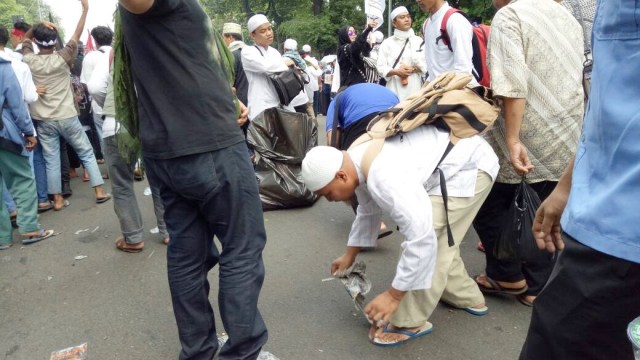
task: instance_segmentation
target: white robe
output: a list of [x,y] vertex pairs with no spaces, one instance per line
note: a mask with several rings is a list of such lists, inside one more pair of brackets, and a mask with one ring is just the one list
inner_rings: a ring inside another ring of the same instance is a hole
[[[241,57],[243,66],[248,83],[248,99],[249,119],[252,120],[259,114],[266,109],[280,106],[280,102],[275,89],[268,78],[267,73],[275,73],[285,71],[288,69],[281,55],[275,48],[269,47],[268,48],[260,47],[260,51],[256,46],[245,46],[241,52]],[[290,105],[284,108],[288,110],[293,111],[295,100]],[[306,103],[306,95],[301,92],[305,99],[303,103]],[[298,95],[294,100],[298,99],[302,95]]]
[[[398,96],[399,100],[401,101],[421,88],[422,84],[422,76],[427,72],[424,50],[423,40],[414,34],[411,29],[408,43],[398,63],[393,67],[394,63],[400,54],[404,45],[406,40],[402,39],[395,35],[384,40],[380,46],[378,53],[377,68],[380,76],[384,77],[387,82],[386,87]],[[401,78],[397,76],[388,77],[388,73],[395,68],[399,68],[402,64],[416,67],[421,71],[412,73],[408,78],[408,83],[405,87],[401,83]]]

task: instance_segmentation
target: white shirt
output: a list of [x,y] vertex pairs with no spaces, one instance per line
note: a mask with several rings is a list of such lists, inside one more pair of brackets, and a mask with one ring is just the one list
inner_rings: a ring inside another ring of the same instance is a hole
[[[428,18],[424,29],[426,62],[429,75],[427,80],[431,81],[444,72],[469,73],[473,73],[473,64],[472,60],[473,54],[472,44],[473,32],[472,26],[466,18],[460,14],[456,13],[451,15],[447,23],[447,29],[453,51],[448,48],[440,38],[441,34],[440,29],[443,18],[445,14],[451,7],[446,2],[442,7]],[[478,84],[474,77],[470,83],[472,87]]]
[[[5,48],[5,50],[0,52],[0,57],[11,62],[12,67],[16,76],[22,91],[22,96],[25,103],[25,108],[29,111],[28,107],[27,105],[34,102],[38,99],[38,95],[36,89],[29,66],[21,61],[16,59],[15,54],[22,55]],[[34,127],[33,134],[37,134]]]
[[[439,176],[433,172],[449,142],[449,133],[430,126],[422,126],[402,136],[387,139],[382,150],[376,157],[371,165],[366,183],[362,183],[361,162],[369,143],[362,144],[348,151],[356,167],[361,184],[356,189],[359,206],[349,237],[348,245],[356,247],[370,247],[375,246],[383,211],[388,214],[399,227],[400,231],[405,238],[402,244],[402,252],[392,285],[397,290],[406,291],[430,288],[436,260],[437,240],[432,218],[432,206],[429,195],[439,195]],[[475,136],[470,138],[460,140],[442,162],[440,167],[444,173],[448,193],[450,197],[474,197],[478,170],[486,171],[494,180],[498,171],[498,160],[492,149],[482,137]]]
[[[401,38],[395,35],[384,40],[378,49],[377,68],[380,76],[384,77],[387,82],[385,86],[397,96],[401,102],[410,95],[418,91],[422,86],[422,74],[426,73],[426,64],[424,52],[423,39],[417,36],[412,31],[404,32],[408,37]],[[387,76],[390,71],[403,65],[416,67],[421,71],[412,73],[407,79],[409,83],[405,86],[402,85],[400,76]],[[393,66],[402,51],[402,55],[394,68]],[[409,39],[408,43],[405,39]]]
[[[277,94],[266,73],[275,73],[285,71],[289,68],[284,62],[281,55],[275,48],[269,47],[260,47],[260,51],[256,46],[247,46],[242,49],[241,54],[242,63],[249,86],[248,89],[248,99],[249,119],[251,120],[263,111],[267,109],[279,106],[280,102]],[[290,104],[286,109],[293,111],[293,106]]]
[[[102,62],[106,62],[108,67],[109,59],[109,55],[111,51],[111,46],[100,46],[97,51],[92,51],[85,55],[82,64],[82,70],[80,78],[81,82],[88,85],[88,83],[91,79],[94,70],[98,63]],[[92,110],[94,114],[101,115],[102,113],[102,109],[96,101],[92,101]]]
[[[87,88],[90,95],[95,98],[98,97],[104,98],[106,96],[110,73],[110,65],[107,57],[107,62],[101,61],[96,63],[89,80],[87,84]],[[116,120],[113,116],[105,116],[102,128],[102,139],[115,135],[119,126]]]
[[6,60],[11,61],[11,65],[17,78],[23,93],[23,99],[27,105],[28,104],[35,102],[38,98],[35,85],[32,76],[31,71],[28,65],[16,59],[15,55],[16,53],[6,48],[4,51],[0,51],[0,57]]

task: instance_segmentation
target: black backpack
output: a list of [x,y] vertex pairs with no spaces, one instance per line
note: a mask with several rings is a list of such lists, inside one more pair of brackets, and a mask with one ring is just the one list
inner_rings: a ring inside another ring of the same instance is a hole
[[[297,67],[292,67],[285,71],[274,74],[268,74],[268,76],[275,89],[281,104],[287,107],[295,97],[304,89],[304,85],[309,83],[308,75],[305,80],[306,73],[303,74]],[[264,55],[258,46],[255,46],[263,57]]]

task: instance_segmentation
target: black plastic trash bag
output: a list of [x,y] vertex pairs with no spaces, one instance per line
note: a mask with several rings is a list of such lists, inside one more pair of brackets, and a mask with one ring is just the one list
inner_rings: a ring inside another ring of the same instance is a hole
[[305,114],[292,112],[279,108],[270,108],[261,113],[252,120],[248,129],[247,140],[256,153],[256,174],[259,180],[260,196],[263,209],[270,210],[308,206],[312,205],[318,197],[306,188],[302,181],[301,174],[301,164],[304,157],[309,150],[318,144],[318,132],[317,123]]
[[545,255],[545,251],[538,248],[533,234],[532,227],[535,217],[536,212],[541,202],[535,190],[528,185],[524,177],[516,190],[515,195],[508,212],[503,222],[501,233],[494,248],[494,255],[498,260],[513,261],[531,261]]

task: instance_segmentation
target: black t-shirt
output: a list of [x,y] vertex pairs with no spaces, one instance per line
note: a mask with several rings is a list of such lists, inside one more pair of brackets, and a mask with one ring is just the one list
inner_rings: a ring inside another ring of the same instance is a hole
[[140,120],[140,133],[144,156],[155,159],[168,159],[222,149],[245,140],[236,121],[236,112],[230,87],[219,62],[213,58],[211,49],[215,44],[210,20],[196,0],[155,0],[154,5],[144,14],[136,15],[127,11],[121,6],[122,27],[127,47],[131,55],[132,70],[138,96],[138,105]]

